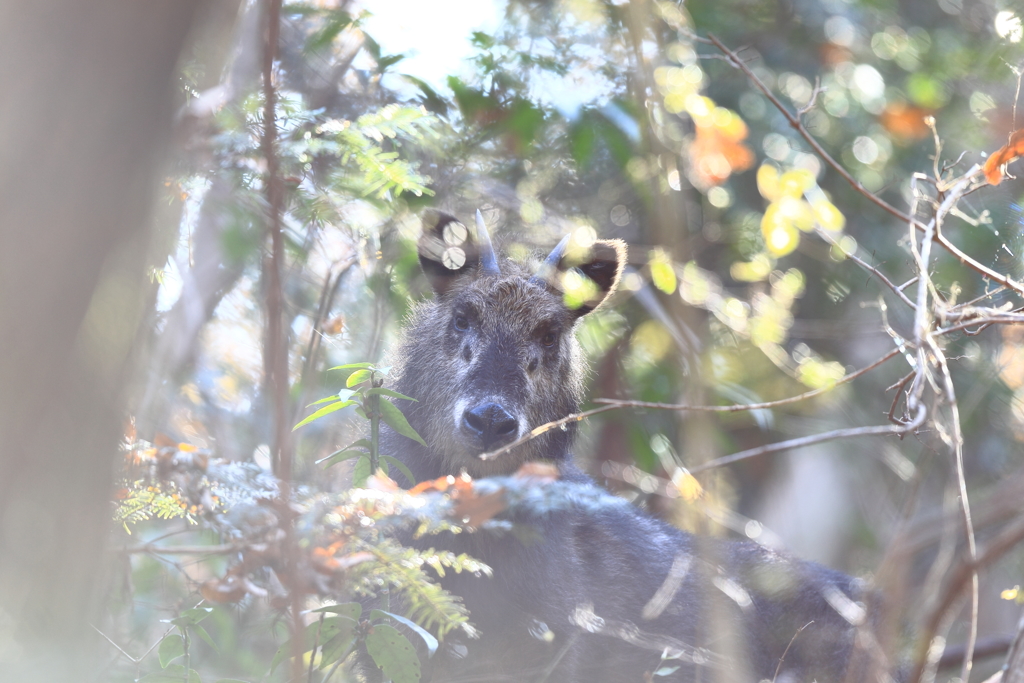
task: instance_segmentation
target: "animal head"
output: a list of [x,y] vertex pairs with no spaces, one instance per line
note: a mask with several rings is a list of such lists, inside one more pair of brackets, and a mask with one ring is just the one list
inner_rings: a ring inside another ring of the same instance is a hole
[[474,231],[448,214],[428,214],[418,248],[421,265],[436,295],[415,309],[408,324],[401,362],[400,389],[420,401],[408,409],[410,420],[428,444],[433,473],[448,474],[465,470],[474,476],[512,473],[527,460],[558,460],[567,457],[574,429],[555,429],[487,462],[478,458],[530,433],[534,428],[579,410],[585,370],[574,330],[578,321],[599,306],[616,287],[625,261],[625,244],[618,240],[578,244],[566,237],[538,267],[497,258],[479,211]]

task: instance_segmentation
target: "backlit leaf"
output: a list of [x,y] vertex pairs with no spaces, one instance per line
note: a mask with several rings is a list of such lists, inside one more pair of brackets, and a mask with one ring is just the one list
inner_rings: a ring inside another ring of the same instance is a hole
[[997,186],[1003,179],[1003,166],[1011,161],[1024,154],[1024,127],[1012,133],[1007,144],[989,156],[984,165],[984,174],[989,183]]
[[371,378],[371,372],[367,369],[360,369],[352,373],[346,380],[346,387],[350,388],[360,383],[367,381]]
[[677,281],[673,264],[668,254],[662,249],[656,249],[651,252],[649,265],[650,269],[652,282],[658,289],[667,294],[672,294],[676,291]]
[[339,401],[318,410],[305,418],[293,427],[293,431],[322,417],[338,410],[354,404],[355,401],[348,400],[346,401]]

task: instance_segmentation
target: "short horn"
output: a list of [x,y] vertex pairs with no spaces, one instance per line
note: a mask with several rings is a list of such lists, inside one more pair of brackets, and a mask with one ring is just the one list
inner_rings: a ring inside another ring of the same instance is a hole
[[480,247],[480,261],[483,272],[490,274],[499,275],[500,271],[492,243],[487,228],[479,208],[476,212],[476,221],[477,237]]
[[562,239],[547,256],[535,275],[530,280],[542,284],[549,283],[560,262],[564,256],[570,239],[570,235],[566,235]]

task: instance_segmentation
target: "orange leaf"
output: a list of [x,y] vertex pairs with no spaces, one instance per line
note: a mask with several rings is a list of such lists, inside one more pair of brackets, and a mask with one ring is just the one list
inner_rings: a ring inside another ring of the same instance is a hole
[[214,578],[203,583],[200,587],[200,593],[207,601],[215,603],[221,603],[236,602],[245,597],[248,591],[243,581],[238,577],[233,575],[229,575],[222,580]]
[[1019,129],[1010,136],[1008,144],[993,153],[986,161],[984,165],[984,174],[989,183],[993,185],[998,185],[1003,177],[1002,167],[1006,164],[1024,154],[1024,129]]
[[446,491],[449,487],[455,483],[455,478],[449,474],[449,476],[441,477],[434,480],[429,480],[421,482],[408,491],[411,495],[415,495],[429,491]]
[[462,491],[453,510],[453,516],[472,528],[477,527],[505,509],[504,490],[499,490],[489,494],[478,495],[470,491]]
[[175,447],[178,442],[166,434],[159,432],[154,436],[153,445],[159,448],[166,447]]
[[556,465],[548,463],[532,461],[523,464],[514,476],[518,479],[525,479],[529,481],[538,483],[554,481],[559,479],[559,473]]
[[396,482],[382,472],[378,471],[379,472],[367,478],[366,488],[388,493],[396,492],[401,489]]
[[905,140],[919,139],[927,136],[930,130],[924,119],[933,112],[930,110],[900,102],[895,102],[888,105],[879,117],[880,123],[890,133]]
[[366,562],[373,560],[374,556],[369,552],[361,551],[344,556],[337,561],[340,568],[345,569]]

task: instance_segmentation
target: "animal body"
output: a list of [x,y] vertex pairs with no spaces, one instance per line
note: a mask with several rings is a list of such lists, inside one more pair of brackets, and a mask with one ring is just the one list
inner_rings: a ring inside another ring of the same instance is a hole
[[[851,578],[817,565],[789,558],[756,544],[693,537],[625,504],[596,509],[570,509],[542,515],[517,514],[511,521],[529,534],[464,534],[430,538],[431,543],[469,554],[493,566],[493,577],[448,575],[442,585],[463,598],[480,633],[479,639],[449,638],[425,669],[424,677],[436,681],[529,681],[619,683],[648,681],[847,681],[855,632],[850,620],[856,597]],[[585,372],[574,330],[578,320],[598,306],[616,287],[625,258],[625,245],[617,241],[576,245],[564,240],[539,268],[497,259],[478,213],[476,235],[452,216],[437,214],[426,219],[418,255],[436,296],[414,308],[397,360],[396,390],[420,400],[401,404],[410,423],[427,442],[425,447],[390,431],[384,434],[384,451],[399,456],[420,481],[465,471],[475,477],[512,474],[526,461],[552,462],[563,479],[596,487],[572,462],[573,428],[552,430],[489,461],[476,457],[518,439],[537,426],[578,411]],[[566,305],[566,286],[576,286],[575,306]]]

